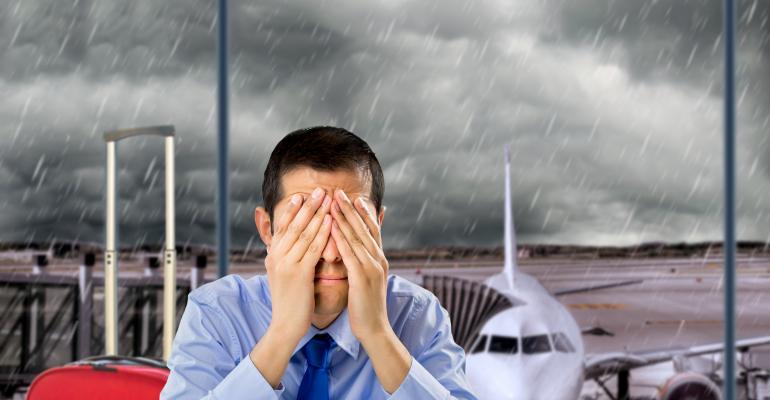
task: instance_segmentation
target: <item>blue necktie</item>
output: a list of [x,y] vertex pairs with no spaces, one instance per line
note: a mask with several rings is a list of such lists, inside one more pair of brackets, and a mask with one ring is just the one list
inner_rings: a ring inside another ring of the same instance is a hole
[[297,400],[329,400],[329,351],[333,343],[333,339],[327,334],[320,334],[315,336],[303,347],[302,351],[307,361],[307,368],[300,385]]

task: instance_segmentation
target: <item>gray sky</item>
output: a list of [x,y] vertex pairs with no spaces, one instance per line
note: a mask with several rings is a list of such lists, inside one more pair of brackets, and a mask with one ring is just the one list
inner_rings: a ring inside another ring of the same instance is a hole
[[[369,142],[383,165],[386,181],[384,237],[386,248],[437,245],[500,245],[502,237],[503,143],[512,144],[515,225],[521,242],[623,245],[642,242],[720,240],[722,219],[722,54],[720,1],[549,0],[493,1],[243,1],[231,1],[231,201],[233,246],[261,245],[253,225],[253,208],[261,203],[261,179],[269,153],[281,137],[294,129],[323,124],[345,126]],[[216,2],[187,0],[97,1],[12,0],[0,3],[0,140],[0,241],[103,240],[105,148],[100,136],[105,130],[172,123],[177,127],[177,241],[214,244],[214,194],[216,190]],[[738,237],[743,240],[770,240],[770,192],[770,1],[739,1],[738,60]],[[160,242],[163,234],[162,141],[142,138],[120,144],[121,241],[124,246]]]

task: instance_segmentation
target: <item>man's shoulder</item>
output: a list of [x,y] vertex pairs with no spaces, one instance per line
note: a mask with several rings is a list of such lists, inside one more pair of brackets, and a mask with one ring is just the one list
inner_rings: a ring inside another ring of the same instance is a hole
[[448,314],[433,293],[419,285],[402,277],[391,275],[388,280],[388,312],[389,320],[394,331],[413,356],[421,354],[434,342],[435,337],[443,332],[450,332],[450,322]]
[[411,308],[413,315],[440,305],[439,301],[433,293],[419,285],[409,280],[399,276],[390,274],[388,278],[388,296],[390,300],[401,304],[402,306]]
[[390,274],[388,277],[388,293],[397,296],[413,297],[422,301],[426,301],[436,297],[431,292],[419,285],[407,279],[395,274]]
[[232,302],[232,301],[249,303],[262,300],[267,290],[267,283],[265,275],[259,275],[246,279],[238,275],[232,274],[207,283],[190,292],[190,299],[202,304],[212,305],[223,301]]

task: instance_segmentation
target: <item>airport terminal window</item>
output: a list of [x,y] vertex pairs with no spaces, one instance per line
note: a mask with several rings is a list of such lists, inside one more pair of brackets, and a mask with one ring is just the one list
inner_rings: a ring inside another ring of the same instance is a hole
[[483,352],[486,347],[486,345],[488,337],[487,335],[482,335],[478,337],[477,337],[476,341],[475,341],[470,353],[472,354],[476,353]]
[[533,336],[527,336],[522,339],[522,349],[523,353],[528,354],[532,354],[549,352],[551,348],[549,340],[548,335],[535,335]]
[[553,340],[554,349],[557,351],[567,353],[575,352],[576,351],[574,347],[567,336],[562,332],[558,332],[553,334],[552,338]]
[[497,353],[516,354],[518,351],[518,339],[514,337],[509,337],[497,336],[493,335],[490,340],[489,353]]

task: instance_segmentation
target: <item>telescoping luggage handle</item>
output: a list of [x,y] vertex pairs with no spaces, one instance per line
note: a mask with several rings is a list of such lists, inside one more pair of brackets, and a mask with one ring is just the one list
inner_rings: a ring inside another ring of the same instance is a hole
[[104,307],[105,323],[105,353],[109,356],[118,354],[118,318],[117,314],[118,264],[117,205],[117,175],[117,141],[131,137],[145,135],[155,135],[164,137],[165,145],[165,243],[163,255],[164,260],[163,331],[163,359],[167,360],[170,353],[175,327],[176,306],[175,302],[176,282],[176,265],[174,207],[174,142],[175,128],[171,125],[109,131],[104,133],[104,139],[107,145],[106,176],[107,195],[106,200],[105,275],[104,279],[105,301]]
[[154,358],[142,357],[114,356],[106,355],[108,356],[94,356],[83,359],[70,364],[71,365],[89,365],[95,368],[105,367],[119,365],[127,365],[144,366],[165,369],[169,369],[163,360],[159,360]]

